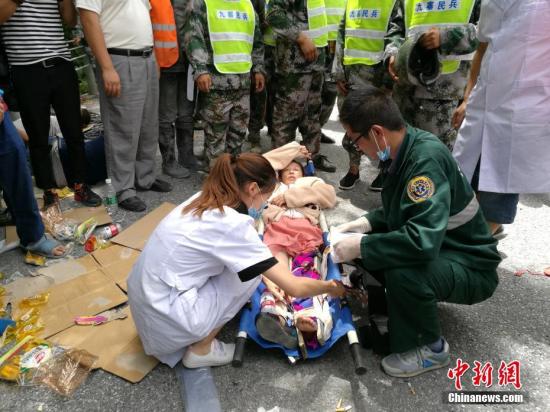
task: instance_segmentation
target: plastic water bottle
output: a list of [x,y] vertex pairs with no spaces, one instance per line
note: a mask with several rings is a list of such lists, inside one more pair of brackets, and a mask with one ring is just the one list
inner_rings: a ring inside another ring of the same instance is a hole
[[312,160],[308,160],[304,171],[306,176],[314,176],[315,174],[315,168],[314,164]]
[[103,240],[107,240],[112,238],[119,234],[122,230],[122,226],[117,223],[113,223],[115,224],[110,224],[100,229],[97,234],[97,237],[103,239]]
[[106,194],[104,198],[104,204],[106,207],[109,214],[109,215],[113,215],[118,209],[118,205],[117,201],[116,192],[113,187],[111,181],[111,179],[106,179],[107,188],[106,189]]

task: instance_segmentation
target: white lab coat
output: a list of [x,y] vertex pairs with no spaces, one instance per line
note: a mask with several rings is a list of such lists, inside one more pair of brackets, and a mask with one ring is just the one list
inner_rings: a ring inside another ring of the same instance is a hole
[[252,218],[226,206],[223,214],[218,209],[205,211],[201,219],[189,214],[181,215],[186,202],[173,210],[159,225],[151,236],[128,278],[128,297],[132,314],[146,353],[173,367],[182,357],[187,346],[205,338],[210,332],[226,323],[237,314],[253,293],[260,282],[260,276],[241,282],[238,273],[272,257],[270,251],[261,241],[254,227]]
[[479,190],[500,193],[550,193],[550,0],[483,0],[482,5],[478,37],[480,41],[489,43],[482,62],[479,78],[468,103],[465,120],[457,138],[453,154],[465,176],[471,180],[477,163],[480,158]]

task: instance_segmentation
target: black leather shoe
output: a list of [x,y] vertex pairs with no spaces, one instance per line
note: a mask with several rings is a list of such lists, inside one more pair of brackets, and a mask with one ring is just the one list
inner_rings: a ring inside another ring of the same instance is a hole
[[370,191],[375,191],[379,192],[382,191],[383,185],[384,182],[387,175],[388,174],[381,171],[378,175],[369,186]]
[[171,184],[167,182],[157,178],[149,188],[145,188],[137,187],[137,190],[144,191],[149,190],[157,192],[164,192],[164,193],[173,191],[172,190],[172,186]]
[[335,142],[335,140],[323,133],[321,133],[320,143],[330,144],[334,144]]
[[142,200],[135,196],[126,199],[118,203],[119,207],[129,211],[138,212],[142,212],[146,210],[146,205]]
[[313,158],[313,162],[316,169],[319,170],[327,172],[332,173],[336,171],[336,167],[332,165],[332,163],[328,160],[326,156],[322,155],[317,155]]

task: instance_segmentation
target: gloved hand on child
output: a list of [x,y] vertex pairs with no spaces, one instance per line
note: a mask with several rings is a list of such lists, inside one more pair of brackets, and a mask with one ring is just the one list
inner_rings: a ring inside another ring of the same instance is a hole
[[333,231],[341,232],[368,233],[372,231],[372,227],[370,223],[366,217],[362,216],[352,221],[339,225],[332,228]]

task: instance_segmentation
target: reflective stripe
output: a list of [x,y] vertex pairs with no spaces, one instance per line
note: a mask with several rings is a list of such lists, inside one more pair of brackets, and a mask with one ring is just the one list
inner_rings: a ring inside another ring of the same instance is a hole
[[214,55],[214,63],[220,63],[241,62],[252,62],[251,55],[242,53],[238,53],[240,54],[230,54],[218,55]]
[[172,48],[177,47],[177,42],[156,41],[155,41],[154,42],[154,46],[158,48]]
[[431,24],[417,25],[411,28],[406,28],[406,36],[409,37],[416,35],[420,35],[423,34],[433,27],[436,27],[440,29],[450,29],[460,27],[464,27],[468,23],[443,23],[439,24]]
[[304,33],[305,34],[311,39],[313,39],[321,36],[329,31],[327,26],[317,29],[315,29],[305,30]]
[[457,228],[469,222],[477,213],[479,209],[479,204],[475,195],[465,208],[461,211],[452,216],[449,217],[447,226],[447,230],[452,230]]
[[344,52],[344,57],[361,58],[365,58],[370,59],[376,61],[380,61],[382,58],[384,53],[382,52],[371,52],[362,50],[350,49],[345,49]]
[[329,24],[325,27],[327,27],[329,32],[335,31],[334,32],[338,31],[338,24]]
[[374,30],[360,29],[350,29],[346,28],[345,31],[345,36],[348,37],[353,37],[367,39],[384,39],[386,33],[381,31]]
[[343,8],[325,8],[327,16],[329,15],[342,16],[344,15],[345,9]]
[[169,31],[176,30],[176,26],[171,24],[165,24],[153,23],[152,26],[153,30],[158,30]]
[[245,33],[237,32],[215,32],[210,34],[211,39],[215,41],[246,41],[253,45],[253,37]]
[[322,15],[325,13],[325,7],[316,7],[318,8],[310,9],[308,11],[308,18],[310,17],[314,17]]
[[463,61],[471,61],[473,58],[476,52],[462,55],[440,55],[439,58],[442,61],[454,61],[458,60]]

